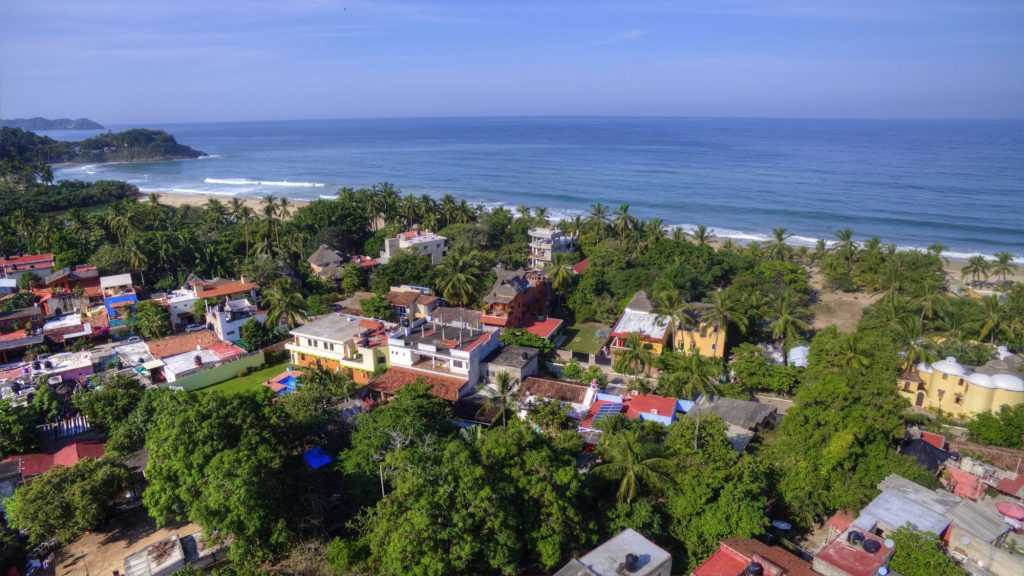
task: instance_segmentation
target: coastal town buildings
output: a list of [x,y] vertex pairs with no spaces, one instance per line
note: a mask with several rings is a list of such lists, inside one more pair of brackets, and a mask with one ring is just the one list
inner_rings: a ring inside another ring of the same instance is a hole
[[100,285],[103,299],[103,303],[108,319],[108,325],[111,330],[124,328],[128,317],[134,309],[138,300],[130,273],[100,277]]
[[496,271],[496,279],[489,292],[484,298],[485,308],[480,320],[485,324],[502,327],[525,327],[545,313],[550,295],[549,285],[543,273],[532,270],[506,270],[499,267]]
[[917,408],[940,410],[955,417],[973,416],[979,413],[997,411],[1003,406],[1016,406],[1024,403],[1024,359],[1001,348],[994,359],[978,367],[965,366],[951,356],[931,364],[919,363],[914,370],[900,375],[898,392]]
[[322,243],[307,259],[308,264],[315,275],[321,279],[330,282],[337,281],[344,266],[348,264],[354,264],[364,269],[371,269],[379,263],[376,259],[360,255],[348,256]]
[[575,250],[575,242],[573,238],[559,229],[551,227],[539,227],[528,230],[530,251],[528,261],[529,269],[542,270],[553,262],[557,254],[569,253]]
[[[209,280],[202,279],[193,275],[188,278],[182,287],[162,296],[159,300],[168,310],[172,327],[177,331],[191,325],[201,324],[209,318],[196,315],[196,302],[201,301],[218,300],[222,303],[236,301],[246,301],[250,306],[235,306],[240,310],[250,308],[258,303],[258,284],[241,279],[237,280],[216,278]],[[227,339],[237,339],[237,336]]]
[[227,297],[206,305],[205,325],[212,329],[219,339],[223,341],[237,342],[242,338],[241,333],[242,327],[251,320],[266,322],[267,313],[247,298],[231,299]]
[[379,260],[380,264],[386,263],[400,251],[407,250],[422,255],[428,256],[434,265],[438,264],[448,252],[447,238],[426,230],[413,229],[399,234],[395,237],[386,239]]
[[0,277],[19,279],[21,275],[27,273],[32,273],[41,279],[51,273],[54,267],[54,256],[51,252],[42,254],[24,255],[19,255],[0,257]]
[[730,538],[721,542],[718,550],[693,571],[692,576],[746,576],[754,574],[781,576],[818,576],[809,563],[780,546],[771,546],[750,538]]
[[672,558],[671,554],[632,529],[626,529],[596,548],[578,558],[573,558],[552,576],[671,576]]
[[539,371],[539,349],[520,346],[504,346],[484,359],[484,379],[491,384],[495,383],[501,373],[507,374],[512,384],[517,386]]
[[443,300],[435,295],[430,288],[410,285],[402,285],[397,287],[391,287],[386,297],[394,312],[396,317],[401,320],[407,319],[411,321],[430,317],[433,311],[443,304]]
[[285,345],[291,356],[291,364],[300,368],[317,366],[350,375],[357,384],[367,384],[375,373],[387,365],[387,342],[386,325],[381,321],[345,314],[333,313],[321,317],[296,328],[291,331],[292,340]]
[[387,341],[390,369],[371,383],[371,388],[384,397],[389,397],[405,386],[421,378],[431,385],[435,395],[453,402],[471,393],[482,379],[482,362],[501,346],[498,332],[448,325],[438,321],[415,320],[408,326],[400,326],[389,333]]
[[706,358],[720,359],[724,357],[727,341],[727,332],[726,327],[714,322],[705,319],[704,312],[709,309],[710,305],[703,303],[689,303],[687,316],[691,319],[688,324],[679,324],[674,326],[674,346],[676,350],[688,353],[696,353]]
[[610,347],[613,355],[625,349],[631,335],[638,335],[644,346],[652,351],[655,355],[659,354],[667,347],[671,333],[671,323],[669,319],[654,312],[654,307],[645,291],[639,291],[633,297],[612,329],[610,336]]

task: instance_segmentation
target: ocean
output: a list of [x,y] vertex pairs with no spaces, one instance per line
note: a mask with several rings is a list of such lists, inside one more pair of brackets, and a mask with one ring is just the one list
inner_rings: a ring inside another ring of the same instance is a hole
[[[689,227],[704,223],[719,236],[747,240],[764,240],[775,226],[787,227],[797,243],[813,244],[818,238],[832,239],[836,230],[851,227],[860,240],[875,236],[904,248],[921,248],[940,241],[954,257],[1005,251],[1024,258],[1024,121],[922,121],[640,118],[449,118],[166,124],[144,126],[167,130],[183,143],[209,154],[198,160],[60,167],[57,179],[116,179],[131,182],[144,191],[242,196],[274,194],[300,200],[331,196],[342,186],[361,187],[388,180],[405,193],[453,196],[489,206],[545,206],[553,218],[584,214],[597,201],[614,208],[626,202],[636,216],[661,218],[667,225]],[[51,137],[78,140],[96,132],[47,132]]]

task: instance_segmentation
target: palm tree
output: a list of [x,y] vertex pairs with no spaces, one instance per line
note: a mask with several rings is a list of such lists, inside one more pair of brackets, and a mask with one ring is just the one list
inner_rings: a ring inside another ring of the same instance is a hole
[[129,266],[140,274],[140,279],[143,286],[146,286],[144,271],[148,264],[148,258],[142,247],[141,240],[135,236],[131,236],[126,246],[126,255]]
[[475,250],[468,250],[460,248],[449,253],[437,267],[437,287],[447,301],[460,306],[464,306],[470,304],[476,293],[476,289],[481,273],[479,268],[480,254]]
[[[695,346],[695,339],[692,333],[699,328],[699,323],[691,305],[685,302],[679,292],[675,290],[666,290],[655,295],[655,312],[662,318],[668,320],[671,328],[675,331],[683,331],[691,333],[691,346]],[[685,344],[678,342],[674,342],[674,347],[678,350],[686,350]]]
[[[701,397],[716,394],[718,387],[718,380],[721,373],[712,362],[702,357],[695,351],[688,354],[677,354],[673,357],[676,361],[668,378],[672,382],[674,391],[693,400],[695,404]],[[695,411],[696,421],[696,429],[694,439],[694,450],[699,449],[699,434],[702,414],[702,410],[698,409]]]
[[922,283],[920,287],[920,293],[917,302],[921,309],[921,320],[930,320],[940,313],[946,302],[945,295],[942,290],[943,286],[937,281],[928,276]]
[[989,337],[990,343],[995,344],[996,338],[1005,330],[1006,326],[1005,308],[996,295],[987,296],[983,301],[983,310],[982,323],[979,331],[979,335],[981,339]]
[[328,392],[333,396],[345,399],[349,399],[355,387],[354,382],[348,377],[342,373],[338,372],[317,364],[306,367],[302,370],[301,382],[302,386],[317,387]]
[[856,253],[857,247],[854,241],[854,231],[849,228],[844,228],[837,231],[835,235],[837,239],[834,249],[846,263],[849,267],[853,259]]
[[704,225],[700,223],[690,234],[691,238],[700,246],[707,245],[713,236],[710,230]]
[[617,361],[620,368],[624,368],[634,375],[642,373],[646,373],[653,360],[653,356],[651,352],[644,343],[639,334],[633,333],[628,336],[625,345],[625,349],[619,353]]
[[773,312],[774,319],[770,325],[773,338],[783,347],[783,354],[784,358],[788,343],[795,341],[805,331],[810,327],[807,321],[807,311],[795,301],[795,296],[788,289],[777,302]]
[[748,326],[748,318],[742,314],[739,301],[734,296],[731,290],[719,290],[712,295],[709,305],[702,312],[702,320],[720,328],[715,330],[714,348],[717,352],[718,337],[721,331],[728,331],[729,325],[735,325],[742,335],[746,333]]
[[573,279],[573,268],[564,258],[559,258],[546,268],[545,273],[556,293],[564,294],[571,284]]
[[500,411],[503,426],[507,425],[506,415],[510,407],[516,405],[518,398],[518,382],[514,380],[508,372],[502,371],[497,374],[495,382],[494,392],[486,401],[487,407],[496,408]]
[[547,208],[543,207],[539,207],[534,209],[534,218],[542,225],[547,225],[549,217],[549,212]]
[[627,429],[608,435],[602,450],[602,463],[594,467],[593,473],[602,478],[619,481],[617,496],[618,501],[627,504],[633,501],[642,486],[650,490],[659,489],[669,481],[670,461],[663,456],[665,450],[657,443],[645,443],[637,430]]
[[1007,277],[1014,274],[1016,267],[1013,256],[1007,252],[1000,252],[995,254],[995,260],[992,264],[991,273],[1000,278],[1002,282],[1006,283]]
[[990,274],[990,263],[983,256],[977,255],[969,258],[967,262],[961,270],[961,280],[971,276],[972,283],[977,283],[980,276],[987,280]]
[[948,263],[948,258],[944,257],[942,254],[946,251],[947,247],[940,242],[936,242],[932,244],[927,248],[927,252],[938,258],[945,263]]
[[276,327],[283,320],[289,328],[293,328],[306,319],[305,311],[306,305],[301,293],[292,286],[290,281],[286,279],[280,279],[263,292],[263,300],[267,307],[267,324],[272,327]]
[[633,228],[635,218],[628,213],[630,208],[629,204],[621,203],[615,212],[615,216],[612,222],[613,228],[620,240],[624,240],[629,233]]
[[788,260],[790,253],[790,248],[786,242],[792,235],[783,227],[775,227],[772,232],[773,237],[767,248],[768,255],[771,260],[784,261]]
[[643,223],[643,242],[646,247],[650,247],[655,245],[666,237],[664,223],[664,221],[658,218],[653,218]]
[[904,371],[910,371],[918,364],[922,362],[929,363],[935,360],[937,356],[934,343],[925,337],[923,320],[915,315],[904,319],[900,325],[898,331],[903,347],[902,367]]

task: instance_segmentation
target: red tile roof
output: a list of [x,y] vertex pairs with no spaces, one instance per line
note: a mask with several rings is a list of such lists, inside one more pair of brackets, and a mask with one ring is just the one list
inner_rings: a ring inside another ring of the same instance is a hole
[[840,510],[834,514],[826,521],[826,525],[832,530],[838,533],[845,532],[848,527],[853,523],[856,517],[848,511]]
[[0,334],[0,342],[12,341],[16,341],[24,338],[27,336],[27,332],[23,329],[12,332],[4,334]]
[[103,457],[105,450],[105,444],[100,442],[76,442],[66,446],[54,454],[45,454],[39,453],[19,455],[9,457],[4,461],[11,461],[18,462],[21,470],[22,477],[27,478],[45,473],[55,466],[71,467],[85,457],[97,459]]
[[211,351],[218,356],[219,359],[223,361],[240,357],[246,354],[245,350],[229,342],[222,342],[218,341],[206,347]]
[[693,572],[693,576],[741,576],[749,564],[756,562],[762,565],[765,576],[816,576],[809,563],[780,547],[770,546],[753,539],[728,539],[721,542],[719,550],[703,563]]
[[214,298],[248,292],[251,290],[259,288],[258,284],[250,282],[227,280],[207,283],[196,286],[196,293],[199,298]]
[[815,558],[814,564],[823,563],[830,567],[841,570],[850,576],[875,576],[879,568],[887,563],[891,555],[892,550],[885,547],[882,539],[868,532],[861,532],[865,538],[876,541],[881,545],[879,551],[875,553],[869,553],[860,546],[851,545],[847,541],[847,532],[845,532],[836,539],[824,547]]
[[579,404],[584,402],[588,388],[576,383],[540,377],[527,377],[522,384],[522,396],[538,396],[544,398]]
[[1019,498],[1024,498],[1024,474],[1018,473],[1014,479],[1001,479],[997,484],[996,488],[1003,493]]
[[524,329],[528,332],[543,339],[549,339],[552,335],[556,333],[563,323],[563,320],[557,318],[549,317],[541,321],[534,321]]
[[635,419],[639,418],[641,413],[654,414],[661,416],[674,416],[677,403],[676,399],[662,396],[652,395],[638,395],[636,396],[627,396],[624,400],[626,407],[626,416],[630,419]]
[[921,440],[941,450],[946,450],[946,438],[942,435],[926,431],[921,431]]
[[421,378],[431,386],[431,392],[437,397],[453,402],[459,399],[461,389],[466,385],[467,381],[456,377],[449,377],[398,367],[392,367],[387,372],[373,380],[370,384],[370,388],[384,394],[393,395],[406,386],[415,382]]
[[160,359],[195,350],[199,347],[207,348],[219,341],[214,333],[208,330],[194,332],[175,335],[147,342],[151,354],[156,358]]
[[44,254],[27,255],[4,257],[0,258],[0,266],[18,266],[32,264],[48,263],[52,266],[54,258],[53,253],[42,253]]

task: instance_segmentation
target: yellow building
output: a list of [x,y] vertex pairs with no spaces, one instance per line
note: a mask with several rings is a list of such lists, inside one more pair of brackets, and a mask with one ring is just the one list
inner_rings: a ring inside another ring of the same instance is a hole
[[696,352],[703,357],[719,359],[723,358],[727,342],[727,328],[711,322],[707,322],[702,319],[702,311],[710,306],[702,303],[694,303],[689,306],[692,312],[691,316],[694,320],[694,325],[690,327],[676,326],[675,329],[673,345],[676,350],[689,353]]
[[290,331],[293,338],[285,347],[291,353],[291,364],[300,367],[319,366],[350,375],[357,384],[367,384],[377,369],[387,364],[387,337],[384,324],[379,321],[350,315],[331,313]]
[[898,391],[916,407],[942,411],[958,417],[971,416],[984,412],[998,411],[1002,406],[1013,406],[1024,404],[1024,360],[1001,349],[999,358],[976,368],[961,365],[954,357],[948,357],[932,364],[919,364],[915,370],[900,377]]
[[613,328],[610,335],[610,346],[613,356],[626,348],[630,335],[638,335],[645,347],[650,350],[656,355],[660,355],[668,343],[671,332],[671,323],[668,318],[654,313],[654,307],[644,291],[639,291],[634,296]]

